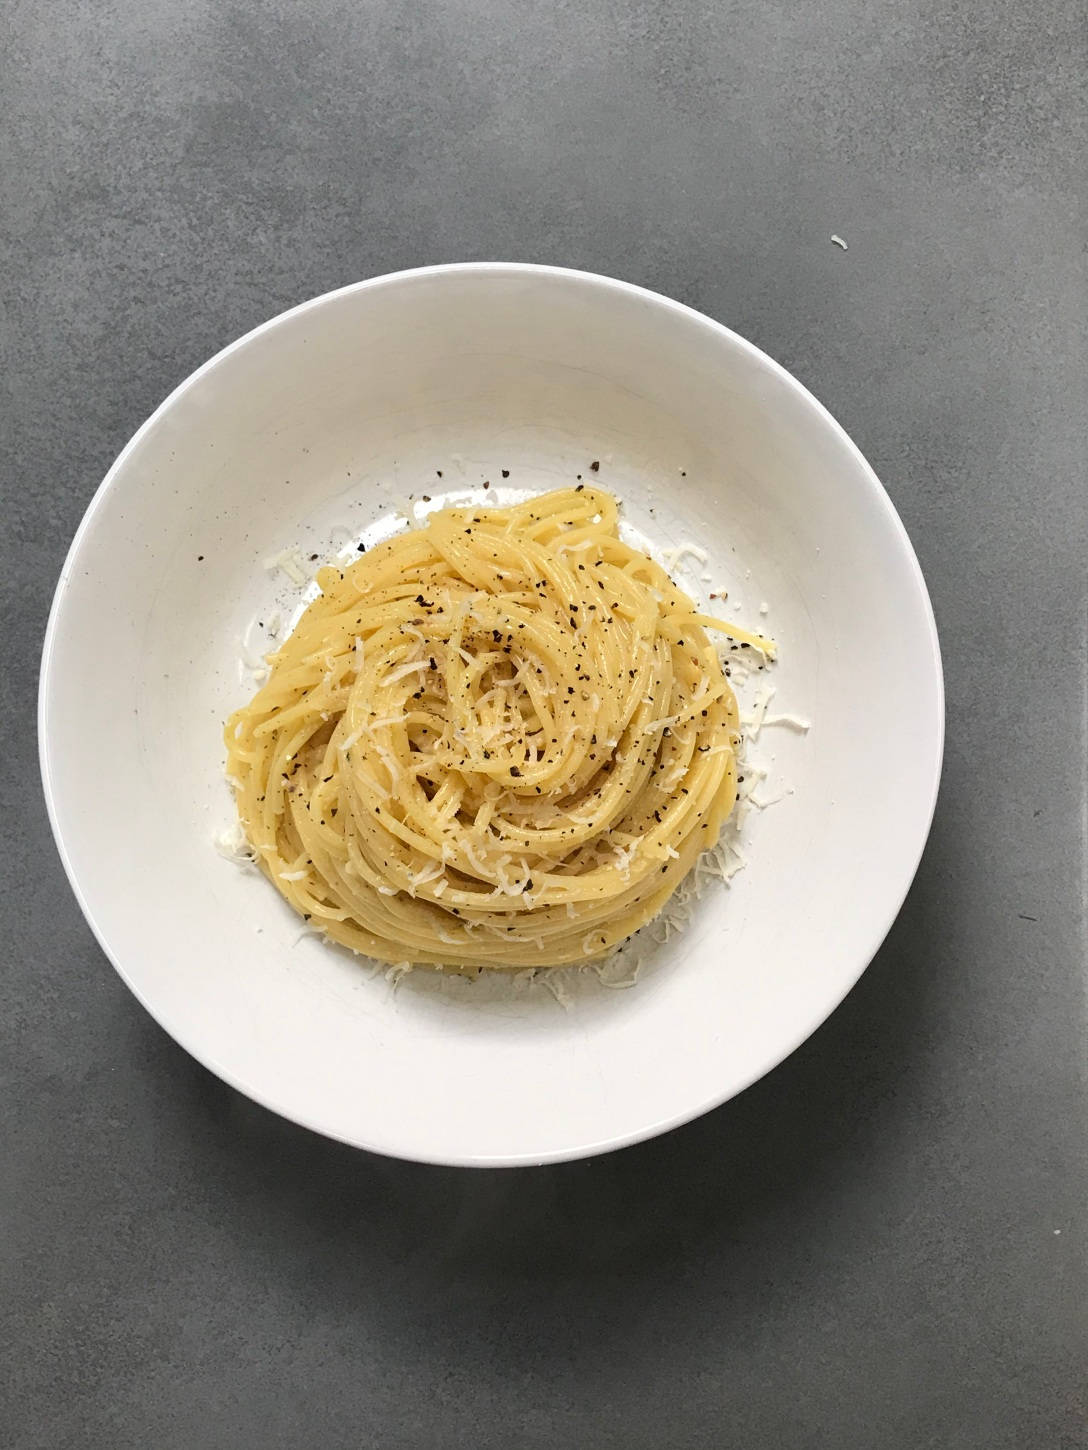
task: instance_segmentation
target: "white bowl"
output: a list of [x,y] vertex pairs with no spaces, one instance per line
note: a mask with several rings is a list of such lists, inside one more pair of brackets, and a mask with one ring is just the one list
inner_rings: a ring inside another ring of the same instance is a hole
[[[410,1159],[477,1165],[540,1163],[595,1153],[650,1136],[719,1105],[776,1065],[822,1022],[860,976],[894,919],[918,864],[936,799],[943,742],[942,675],[933,616],[915,555],[889,499],[854,444],[802,386],[745,340],[684,306],[618,281],[551,268],[492,264],[433,268],[374,279],[300,305],[231,345],[174,391],[121,453],[87,511],[62,572],[46,637],[40,691],[41,766],[54,832],[72,885],[97,938],[134,994],[181,1045],[230,1084],[285,1116],[345,1142]],[[664,548],[692,539],[710,556],[685,576],[694,593],[727,582],[730,614],[765,626],[781,643],[774,707],[812,720],[808,734],[772,727],[754,751],[772,770],[764,795],[791,793],[744,825],[746,870],[700,899],[690,926],[653,952],[636,987],[611,992],[576,976],[566,1009],[546,990],[483,979],[475,984],[416,971],[395,988],[348,954],[298,933],[299,923],[264,879],[221,859],[211,843],[234,815],[222,774],[221,721],[253,688],[238,655],[243,635],[255,652],[272,610],[298,608],[298,591],[263,561],[291,545],[307,556],[391,527],[395,496],[441,497],[493,482],[488,499],[569,483],[598,459],[600,482],[621,496],[630,527]]]

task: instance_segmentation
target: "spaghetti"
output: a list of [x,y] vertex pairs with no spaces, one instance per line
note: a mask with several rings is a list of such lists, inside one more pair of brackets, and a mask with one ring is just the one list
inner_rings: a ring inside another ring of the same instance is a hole
[[736,800],[737,705],[708,629],[725,632],[737,647],[774,655],[771,641],[703,615],[660,566],[619,538],[617,501],[604,490],[584,487],[545,494],[507,509],[445,508],[342,569],[327,565],[316,576],[321,591],[269,663],[268,681],[226,724],[225,739],[241,824],[261,868],[291,905],[331,938],[376,960],[467,968],[577,964],[600,958],[657,915],[702,851],[713,846]]

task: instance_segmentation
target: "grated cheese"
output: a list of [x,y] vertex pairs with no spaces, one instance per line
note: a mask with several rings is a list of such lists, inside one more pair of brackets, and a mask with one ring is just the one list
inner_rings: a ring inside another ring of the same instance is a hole
[[616,976],[610,974],[610,969],[616,964],[628,966],[621,952],[617,952],[602,962],[589,964],[589,969],[593,971],[601,985],[612,990],[626,990],[636,985],[643,965],[643,958],[641,954],[635,956],[626,975]]
[[793,793],[793,787],[785,787],[776,794],[768,798],[760,800],[756,798],[754,794],[749,796],[750,803],[757,809],[761,811],[779,803]]
[[746,717],[742,717],[741,723],[746,728],[749,739],[754,740],[758,738],[760,731],[764,724],[767,706],[775,693],[774,688],[765,683],[760,689],[754,702],[752,713]]
[[391,965],[385,972],[385,979],[391,983],[395,991],[403,977],[413,971],[413,964],[408,960]]
[[279,553],[264,560],[264,569],[273,574],[277,569],[282,572],[297,586],[301,587],[309,581],[301,557],[297,548],[292,547],[285,549]]
[[464,855],[479,878],[485,880],[489,879],[487,869],[470,842],[465,841],[463,845]]
[[404,711],[399,714],[382,717],[369,721],[365,727],[368,732],[372,732],[380,728],[392,725],[399,725],[407,723],[408,716]]
[[781,726],[790,728],[805,734],[811,727],[810,722],[796,715],[788,714],[780,714],[774,716],[766,717],[763,722],[764,727]]
[[659,729],[670,728],[683,718],[682,714],[663,717],[649,722],[643,727],[641,732],[643,736],[651,734]]
[[405,519],[413,529],[419,527],[419,522],[416,511],[416,503],[412,499],[399,495],[393,495],[392,500],[395,511]]
[[676,568],[686,556],[690,556],[701,566],[707,564],[708,556],[706,550],[692,543],[686,541],[673,548],[663,552],[662,556],[670,570]]
[[213,844],[218,854],[242,867],[253,866],[257,860],[257,853],[249,842],[240,823],[236,820],[232,825],[213,838]]
[[444,875],[444,869],[441,862],[433,861],[409,878],[413,892],[421,886],[435,881]]
[[567,991],[561,975],[564,969],[560,968],[546,971],[540,974],[538,978],[542,983],[552,994],[561,1007],[568,1011],[573,1004],[573,1000]]
[[379,683],[384,686],[391,686],[410,674],[426,670],[428,666],[428,660],[420,660],[403,664],[382,679]]

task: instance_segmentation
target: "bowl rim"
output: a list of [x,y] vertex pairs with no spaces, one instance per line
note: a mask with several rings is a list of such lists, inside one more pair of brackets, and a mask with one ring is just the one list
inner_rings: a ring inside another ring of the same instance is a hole
[[[643,1142],[694,1120],[744,1092],[788,1058],[826,1022],[854,988],[888,936],[914,881],[931,831],[942,777],[946,727],[945,688],[940,644],[931,598],[912,542],[889,494],[858,446],[828,409],[784,366],[734,330],[690,306],[638,284],[584,270],[546,264],[496,261],[447,262],[386,273],[338,287],[285,309],[224,346],[175,386],[122,447],[92,496],[67,551],[53,595],[42,645],[37,700],[38,766],[50,827],[67,880],[92,934],[119,977],[157,1024],[195,1060],[237,1091],[277,1115],[334,1141],[386,1156],[445,1166],[490,1168],[546,1165],[585,1158]],[[409,284],[426,278],[482,275],[577,281],[661,308],[708,330],[770,372],[802,401],[847,451],[897,539],[921,603],[932,667],[934,764],[922,829],[911,853],[913,859],[903,885],[872,932],[871,941],[824,1010],[777,1049],[765,1064],[742,1082],[668,1117],[602,1140],[547,1151],[497,1154],[423,1153],[333,1131],[252,1085],[174,1028],[145,996],[113,949],[84,892],[65,839],[52,767],[49,718],[55,650],[71,579],[85,539],[102,504],[145,437],[183,395],[228,358],[287,321],[348,295]]]

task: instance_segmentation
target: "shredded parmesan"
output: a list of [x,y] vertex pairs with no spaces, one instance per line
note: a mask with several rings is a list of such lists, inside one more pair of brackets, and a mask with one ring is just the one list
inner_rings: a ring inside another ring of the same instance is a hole
[[407,715],[403,710],[400,714],[387,716],[369,721],[365,727],[367,731],[371,732],[384,727],[404,724],[407,720]]
[[282,572],[297,586],[301,587],[309,581],[298,549],[293,547],[285,549],[279,553],[264,560],[264,567],[268,572],[273,573],[278,569]]
[[417,890],[420,886],[428,884],[437,880],[445,874],[442,862],[434,861],[410,878],[413,891]]
[[670,728],[684,717],[680,714],[664,717],[648,722],[642,729],[642,735],[649,735],[660,729]]
[[[602,962],[589,964],[589,969],[593,971],[602,986],[612,990],[626,990],[636,985],[644,962],[641,955],[636,956],[629,965],[620,951]],[[614,975],[614,970],[618,965],[627,968],[624,975]]]
[[785,787],[774,795],[764,799],[757,799],[754,794],[750,795],[749,799],[752,805],[757,809],[761,811],[779,803],[793,793],[792,787]]
[[245,867],[255,865],[258,856],[247,839],[240,823],[236,822],[213,838],[213,843],[218,854],[240,866]]
[[781,726],[790,728],[800,733],[806,733],[811,727],[810,722],[796,715],[788,714],[780,714],[773,716],[768,716],[763,721],[764,727]]
[[749,739],[754,740],[758,738],[761,729],[765,722],[766,709],[775,692],[769,684],[763,684],[756,696],[751,715],[742,718],[742,724],[747,730]]
[[479,878],[484,880],[488,879],[487,867],[480,859],[470,842],[466,840],[463,844],[464,854],[472,868]]
[[421,671],[425,671],[428,667],[428,660],[418,660],[401,665],[382,679],[380,683],[385,686],[390,686],[409,675]]
[[708,556],[706,550],[690,542],[686,541],[671,549],[664,551],[662,555],[668,569],[675,569],[686,556],[690,556],[701,566],[707,564]]
[[419,523],[416,511],[417,506],[414,500],[398,495],[394,495],[392,501],[396,512],[400,514],[409,524],[413,528],[419,527]]
[[562,979],[563,969],[551,969],[540,974],[538,978],[551,993],[562,1007],[568,1010],[573,1005],[573,1000],[568,992]]

